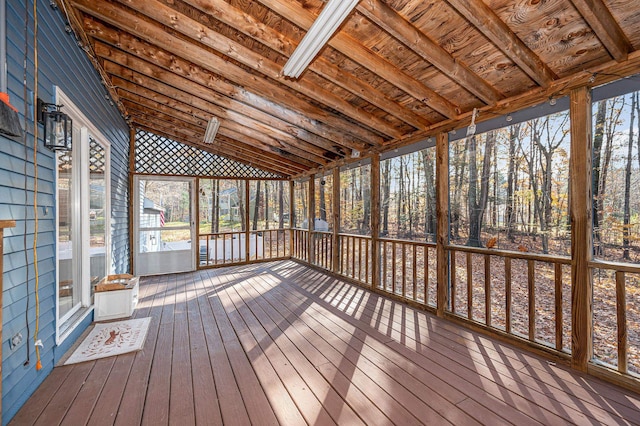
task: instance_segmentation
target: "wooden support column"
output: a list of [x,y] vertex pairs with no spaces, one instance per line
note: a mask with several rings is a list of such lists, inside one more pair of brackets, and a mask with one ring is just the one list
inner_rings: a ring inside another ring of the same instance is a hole
[[294,189],[295,181],[290,179],[289,184],[289,257],[292,257],[295,253],[294,247],[296,247],[297,243],[294,239],[295,235],[294,226],[296,218],[295,217],[295,209],[294,196],[295,192]]
[[591,153],[592,147],[591,132],[592,126],[591,117],[591,96],[588,86],[571,90],[570,97],[571,141],[570,174],[571,214],[571,243],[572,261],[571,265],[572,285],[572,367],[585,372],[592,355],[592,271],[588,264],[592,256],[592,224],[591,220],[592,196],[591,173]]
[[310,263],[314,262],[315,256],[313,232],[315,228],[315,175],[311,175],[309,178],[308,193],[308,241],[307,258],[306,260]]
[[[372,288],[380,287],[379,286],[380,279],[379,278],[380,269],[378,240],[380,232],[380,155],[376,152],[371,158],[371,186],[370,190],[371,198],[371,242],[372,246],[371,253],[371,259],[372,277],[371,284]],[[413,266],[415,268],[415,262]]]
[[436,205],[437,227],[436,247],[437,257],[437,315],[442,317],[447,309],[449,302],[449,256],[445,246],[448,242],[449,228],[449,157],[448,134],[443,132],[436,135]]
[[249,181],[244,179],[245,199],[245,248],[244,246],[245,252],[245,262],[249,262],[250,254],[250,223],[251,223],[250,219],[249,196],[250,196],[249,191]]
[[129,238],[129,272],[133,275],[134,261],[134,216],[136,212],[134,204],[134,196],[135,192],[134,187],[135,161],[136,130],[137,129],[131,127],[129,132],[130,136],[129,159],[128,182],[129,186],[128,191],[128,216]]
[[340,229],[340,167],[333,168],[333,180],[332,178],[333,186],[333,201],[332,209],[333,215],[332,252],[332,270],[334,273],[338,273],[340,269],[341,250],[339,237]]

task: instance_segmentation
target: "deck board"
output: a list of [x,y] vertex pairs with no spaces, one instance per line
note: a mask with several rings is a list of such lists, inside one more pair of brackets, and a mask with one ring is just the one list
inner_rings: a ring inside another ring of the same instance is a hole
[[17,425],[46,424],[166,424],[284,424],[446,424],[463,425],[486,424],[550,425],[557,424],[640,424],[640,396],[477,333],[291,261],[281,261],[141,279],[140,303],[134,317],[152,317],[151,325],[143,351],[55,369],[10,423]]

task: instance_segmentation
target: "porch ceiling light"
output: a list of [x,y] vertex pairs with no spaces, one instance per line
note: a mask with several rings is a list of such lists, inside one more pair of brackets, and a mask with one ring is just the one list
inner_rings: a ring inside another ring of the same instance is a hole
[[55,151],[59,150],[68,151],[72,150],[72,119],[60,110],[64,106],[44,102],[40,99],[37,99],[38,122],[44,125],[44,144],[46,148]]
[[219,128],[220,124],[219,120],[215,117],[211,117],[209,121],[205,132],[203,141],[207,144],[211,144],[213,143]]
[[359,0],[329,0],[322,10],[320,14],[295,50],[283,68],[283,75],[294,78],[298,78],[316,56],[320,50],[343,22],[359,2]]

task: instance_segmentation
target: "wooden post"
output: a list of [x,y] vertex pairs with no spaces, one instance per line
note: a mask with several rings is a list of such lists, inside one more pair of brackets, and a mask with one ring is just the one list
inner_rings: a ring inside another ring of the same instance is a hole
[[292,257],[295,253],[294,247],[298,245],[294,240],[295,233],[294,230],[295,209],[294,196],[295,192],[294,189],[295,181],[291,180],[289,182],[289,257]]
[[249,262],[250,258],[250,214],[249,201],[250,197],[249,190],[249,180],[244,180],[245,198],[245,248],[244,246],[245,254],[245,262]]
[[315,252],[314,237],[313,232],[315,228],[315,175],[311,175],[309,178],[308,193],[308,240],[307,259],[306,259],[309,263],[313,263],[315,259]]
[[585,372],[592,355],[592,272],[588,263],[591,259],[592,251],[591,201],[592,197],[591,170],[591,151],[592,147],[591,134],[592,125],[591,118],[591,96],[588,86],[571,90],[570,97],[571,141],[570,172],[571,216],[571,251],[573,256],[571,265],[572,283],[572,367]]
[[436,249],[437,253],[437,315],[442,317],[449,304],[448,296],[449,274],[448,254],[445,245],[448,244],[449,226],[449,164],[448,137],[447,133],[442,132],[437,135],[436,140],[436,205],[437,227]]
[[135,163],[135,155],[136,133],[135,128],[131,127],[129,132],[130,136],[128,182],[129,187],[128,190],[128,207],[129,247],[129,273],[133,274],[134,260],[134,218],[136,213],[136,207],[134,204],[134,196],[135,192],[134,185]]
[[340,167],[333,168],[333,177],[332,181],[333,187],[333,204],[332,209],[333,215],[332,252],[332,271],[335,273],[339,273],[341,255],[340,257],[341,250],[339,237],[340,229]]
[[371,266],[372,270],[371,274],[372,278],[371,283],[372,288],[379,287],[380,281],[379,277],[380,271],[379,246],[378,240],[380,232],[380,155],[376,152],[371,158],[371,186],[370,190],[371,212]]

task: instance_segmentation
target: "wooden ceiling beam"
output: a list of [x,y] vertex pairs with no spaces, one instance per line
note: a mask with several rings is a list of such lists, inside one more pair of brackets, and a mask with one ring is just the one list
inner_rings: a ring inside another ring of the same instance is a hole
[[543,87],[547,87],[557,77],[553,71],[511,30],[483,0],[446,0],[449,4],[471,23],[530,77],[538,84]]
[[260,164],[259,160],[255,162],[249,162],[246,158],[242,158],[235,154],[226,152],[210,145],[204,144],[200,141],[194,140],[189,137],[182,134],[174,129],[155,128],[154,126],[147,123],[135,123],[135,128],[193,147],[230,160],[235,161],[247,166],[261,169],[268,172],[279,174],[285,176],[292,176],[290,174],[277,168],[272,168],[265,164]]
[[[287,36],[264,24],[250,15],[222,0],[185,0],[186,3],[230,26],[256,41],[287,57],[291,55],[295,49],[295,45]],[[349,74],[322,57],[318,57],[309,67],[313,72],[342,88],[363,99],[380,109],[410,125],[420,129],[431,124],[428,120],[390,98],[372,86],[358,79]]]
[[[351,60],[366,68],[373,73],[383,78],[393,85],[422,102],[430,108],[448,118],[455,118],[460,112],[457,106],[396,66],[370,50],[346,33],[338,32],[329,40],[328,44]],[[262,4],[307,32],[317,17],[296,2],[277,0],[258,0]]]
[[433,40],[410,23],[392,8],[380,0],[368,0],[359,3],[356,9],[397,39],[421,57],[435,66],[457,84],[487,104],[492,104],[505,96],[476,74],[463,63],[459,61]]
[[[153,88],[161,93],[170,93],[173,96],[177,96],[175,92],[179,90],[214,104],[218,100],[208,89],[195,85],[183,78],[169,72],[149,75],[143,68],[139,70],[135,67],[129,67],[105,60],[103,66],[108,73],[145,87]],[[339,155],[297,139],[287,133],[281,132],[268,125],[252,120],[252,127],[263,130],[265,138],[272,140],[272,145],[285,150],[290,149],[305,153],[314,158],[308,158],[315,162],[318,157],[326,157],[330,160],[336,159]],[[221,108],[212,108],[213,113],[223,120],[228,119],[228,111]],[[162,92],[162,88],[167,91]]]
[[[156,116],[147,113],[148,120],[157,124],[169,123],[177,127],[182,126],[182,129],[192,137],[198,138],[202,140],[206,129],[197,128],[184,122],[180,122],[157,111]],[[254,131],[252,132],[246,131],[251,134],[246,138],[259,137],[262,139],[253,139],[259,142],[259,145],[256,145],[256,153],[260,149],[268,150],[272,152],[280,152],[277,150],[284,150],[279,143]],[[298,148],[288,147],[287,151],[293,155],[307,160],[311,162],[316,166],[321,165],[326,165],[331,160],[315,154],[310,153]],[[161,115],[166,121],[156,119]],[[226,133],[224,131],[220,133]]]
[[632,47],[628,39],[615,19],[607,7],[602,0],[571,0],[573,4],[614,59],[620,62],[626,60],[630,51],[632,51]]
[[[125,105],[131,107],[130,113],[132,117],[143,115],[150,121],[156,122],[160,119],[168,125],[183,129],[184,131],[189,132],[191,136],[202,139],[206,128],[182,118],[175,117],[175,113],[172,115],[156,110],[154,115],[154,110],[141,105],[137,105],[130,102],[125,102]],[[238,138],[238,142],[242,141],[250,143],[257,153],[261,151],[268,152],[273,152],[273,148],[281,149],[278,142],[258,130],[247,127],[234,125],[229,128],[221,125],[218,131],[219,134],[232,138]],[[303,151],[293,149],[291,153],[298,153],[294,158],[306,159],[317,163],[328,160],[323,157],[306,153]]]
[[[143,95],[129,91],[119,87],[118,92],[123,101],[127,105],[140,105],[144,107],[154,109],[183,120],[187,121],[186,117],[190,117],[191,122],[202,127],[207,125],[208,119],[211,115],[208,111],[201,110],[174,100],[165,96],[145,89]],[[268,146],[263,146],[261,142],[235,131],[231,128],[221,127],[219,134],[227,136],[233,143],[233,148],[245,147],[248,150],[259,148],[260,150],[259,155],[264,156],[288,168],[302,171],[307,170],[316,164],[298,157],[284,158],[274,153],[272,147]],[[139,86],[131,85],[134,90],[139,91]],[[238,125],[243,128],[247,127]]]
[[[229,87],[230,92],[224,92],[225,84],[204,70],[200,71],[197,66],[174,56],[166,59],[169,63],[165,63],[165,55],[161,55],[157,52],[146,48],[151,46],[138,45],[134,42],[126,45],[130,53],[109,46],[99,41],[95,41],[94,50],[99,57],[137,71],[161,81],[171,81],[175,83],[175,75],[184,77],[180,86],[193,85],[202,85],[202,89],[195,86],[194,90],[199,92],[203,90],[211,92],[212,100],[223,108],[238,111],[244,111],[246,115],[253,117],[260,116],[264,125],[270,126],[267,130],[287,140],[295,138],[333,152],[338,155],[344,156],[346,151],[342,144],[334,140],[330,140],[285,121],[268,112],[255,111],[253,105],[238,102],[231,97],[240,89],[236,87]],[[348,148],[363,150],[367,146],[354,139],[346,144]],[[271,105],[268,111],[278,111],[277,106]],[[134,53],[142,51],[148,52],[142,56]]]
[[[156,81],[150,80],[149,87],[144,87],[120,77],[111,75],[111,79],[115,87],[119,89],[119,93],[123,90],[132,93],[134,93],[157,102],[163,103],[173,108],[180,109],[184,108],[188,111],[193,108],[207,111],[210,118],[210,111],[218,107],[206,101]],[[306,167],[315,167],[317,163],[291,155],[287,158],[295,159],[295,161]],[[264,151],[275,152],[272,146]],[[255,141],[256,147],[260,147],[258,141]],[[281,152],[287,152],[280,148]],[[254,143],[252,140],[247,143]]]
[[[343,99],[309,82],[297,82],[279,77],[281,67],[240,44],[229,39],[194,20],[156,1],[142,0],[120,0],[125,4],[155,22],[149,22],[116,3],[108,2],[96,4],[93,0],[73,0],[73,4],[84,12],[160,47],[181,57],[188,58],[195,63],[288,108],[301,111],[313,118],[335,126],[373,145],[381,144],[384,140],[368,129],[373,129],[392,138],[402,136],[391,124],[352,105]],[[300,98],[297,92],[351,118],[354,122],[349,122]],[[198,45],[198,42],[245,65],[262,75],[257,75],[244,69]],[[185,40],[166,31],[162,26],[171,28],[192,39]],[[293,92],[278,85],[275,81],[294,90]]]
[[[251,93],[242,87],[230,83],[190,61],[177,56],[144,41],[140,40],[129,34],[120,32],[88,17],[85,21],[85,29],[93,35],[95,40],[101,41],[95,43],[96,54],[104,57],[109,56],[113,62],[121,63],[125,60],[116,59],[128,54],[151,63],[196,82],[222,95],[240,103],[259,110],[264,118],[271,117],[265,123],[277,127],[275,120],[283,126],[278,128],[284,129],[299,137],[304,139],[306,134],[310,132],[333,143],[360,150],[366,149],[367,145],[361,140],[347,133],[333,128],[321,122],[311,119],[297,111],[291,110],[262,97]],[[117,49],[110,47],[117,45]]]

